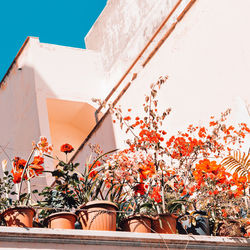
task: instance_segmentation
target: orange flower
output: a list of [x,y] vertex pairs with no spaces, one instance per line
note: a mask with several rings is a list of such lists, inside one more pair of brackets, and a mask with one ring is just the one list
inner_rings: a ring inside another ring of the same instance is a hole
[[125,119],[123,120],[128,121],[132,119],[130,118],[132,117],[128,116],[123,118]]
[[145,180],[146,179],[149,177],[152,177],[153,174],[155,174],[155,170],[156,172],[154,164],[151,162],[147,163],[149,164],[140,164],[139,170],[138,170],[140,174],[140,178]]
[[162,202],[162,198],[160,192],[160,188],[158,185],[157,187],[153,187],[152,193],[149,194],[149,195],[155,202],[160,203]]
[[214,190],[213,194],[214,192],[214,195],[216,195],[220,192],[217,190],[218,189]]
[[60,149],[60,151],[66,153],[64,154],[70,153],[75,149],[71,146],[72,145],[65,143],[67,144],[63,144]]
[[33,162],[30,164],[39,165],[40,165],[44,163],[44,158],[39,156],[35,156]]
[[97,177],[98,171],[97,171],[94,169],[98,166],[101,166],[101,162],[99,161],[97,161],[92,167],[92,164],[89,164],[88,167],[89,173],[88,177],[91,178],[95,179]]
[[[15,157],[13,163],[13,167],[11,171],[11,172],[13,176],[13,182],[16,183],[20,183],[21,181],[21,175],[22,177],[23,170],[26,164],[26,161],[24,159],[20,159],[20,157]],[[27,179],[27,175],[25,173],[24,178]]]
[[52,145],[48,143],[48,141],[46,137],[42,136],[41,135],[40,140],[37,145],[38,146],[38,150],[42,153],[46,153],[50,154],[52,150]]
[[13,171],[13,170],[12,168],[11,172],[13,175],[13,182],[16,184],[21,182],[21,178],[22,174],[23,171]]
[[225,209],[221,209],[222,213],[222,216],[226,218],[228,214],[227,213]]
[[43,166],[40,165],[44,163],[44,158],[39,156],[35,156],[33,161],[34,162],[30,163],[34,165],[30,165],[29,168],[32,175],[33,177],[36,173],[36,175],[42,174],[44,170]]

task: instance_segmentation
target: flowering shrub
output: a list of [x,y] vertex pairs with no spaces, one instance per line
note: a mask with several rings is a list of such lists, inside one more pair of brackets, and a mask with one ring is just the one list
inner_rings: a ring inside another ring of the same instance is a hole
[[[145,213],[152,213],[179,212],[183,209],[200,209],[205,210],[213,221],[228,219],[241,219],[246,209],[243,197],[248,189],[247,182],[247,177],[228,172],[219,162],[236,147],[240,148],[246,135],[250,133],[250,129],[242,122],[236,127],[227,124],[227,119],[231,110],[222,113],[219,119],[212,117],[207,126],[201,126],[189,125],[186,131],[180,132],[176,135],[169,136],[164,125],[164,119],[172,112],[170,108],[166,109],[159,115],[158,108],[157,92],[168,78],[161,77],[156,83],[151,85],[150,95],[146,95],[143,107],[145,113],[144,117],[126,115],[120,107],[114,107],[110,106],[110,110],[120,124],[121,129],[125,129],[126,133],[131,133],[134,137],[126,141],[128,147],[118,152],[111,157],[108,163],[108,167],[105,173],[107,186],[112,185],[117,188],[122,188],[122,195],[123,199],[122,208],[131,213],[141,213],[143,209]],[[126,112],[130,114],[132,109],[128,109]]]
[[[163,213],[177,211],[180,207],[181,203],[185,202],[185,194],[183,193],[182,180],[179,170],[169,165],[168,157],[168,152],[164,144],[166,133],[162,126],[165,119],[171,112],[170,108],[166,109],[160,114],[157,108],[158,103],[157,96],[157,92],[166,81],[168,77],[161,77],[156,83],[151,85],[150,94],[145,97],[145,101],[143,108],[145,113],[144,117],[137,116],[133,118],[123,115],[123,111],[119,108],[111,107],[111,111],[120,123],[120,127],[126,129],[126,133],[131,132],[134,138],[126,141],[128,146],[125,150],[121,150],[110,158],[109,164],[109,168],[106,173],[106,182],[114,184],[123,189],[123,201],[120,208],[131,214],[142,213],[155,215],[159,213]],[[127,112],[131,112],[130,108]]]

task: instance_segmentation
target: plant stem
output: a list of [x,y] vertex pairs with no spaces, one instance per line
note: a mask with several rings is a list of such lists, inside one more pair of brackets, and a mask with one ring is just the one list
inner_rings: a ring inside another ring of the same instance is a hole
[[28,159],[24,168],[21,176],[21,180],[18,193],[18,200],[20,203],[20,197],[21,191],[23,180],[24,175],[26,171],[30,160],[35,150],[35,149],[34,147],[30,154]]
[[166,212],[165,203],[164,186],[163,174],[163,170],[162,173],[162,203],[163,213],[165,213]]
[[28,172],[27,173],[28,181],[27,181],[28,195],[29,193],[28,200],[28,205],[31,205],[31,189],[30,176]]
[[[3,160],[2,162],[2,166],[3,174],[6,178],[7,176],[5,173],[5,172],[7,168],[7,160]],[[4,180],[5,184],[5,187],[4,188],[6,193],[6,197],[8,200],[9,197],[8,190],[6,186],[7,184],[7,180],[8,179]]]

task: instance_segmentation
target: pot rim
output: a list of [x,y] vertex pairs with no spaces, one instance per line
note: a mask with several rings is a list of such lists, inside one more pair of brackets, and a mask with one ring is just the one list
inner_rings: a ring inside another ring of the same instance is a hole
[[54,218],[55,217],[63,215],[72,215],[77,221],[77,217],[74,213],[65,211],[63,212],[58,212],[52,213],[52,214],[48,216],[44,219],[42,224],[46,225],[47,227],[49,220],[50,220]]
[[139,219],[137,218],[141,219],[140,218],[142,219],[144,218],[148,219],[153,220],[152,216],[144,214],[134,214],[136,215],[131,215],[127,217],[126,217],[122,220],[124,221],[128,220],[127,221],[134,219]]
[[161,217],[166,216],[170,216],[176,219],[179,217],[174,214],[172,214],[168,212],[164,213],[161,213],[155,216],[154,215],[152,219],[155,220],[157,220]]
[[4,210],[3,211],[0,215],[0,218],[5,216],[6,213],[11,210],[25,209],[29,210],[28,209],[33,211],[33,218],[36,214],[36,212],[34,208],[30,206],[13,206],[9,207]]
[[[106,200],[93,200],[95,201],[90,201],[85,204],[82,205],[78,208],[81,209],[86,208],[86,209],[96,205],[109,205],[113,206],[116,210],[118,210],[118,206],[114,203],[110,201]],[[77,211],[75,212],[79,212],[81,211]]]

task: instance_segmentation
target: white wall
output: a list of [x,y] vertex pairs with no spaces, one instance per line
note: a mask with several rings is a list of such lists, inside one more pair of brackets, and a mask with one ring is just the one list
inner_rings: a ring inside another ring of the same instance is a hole
[[109,79],[107,83],[107,88],[112,88],[114,85],[122,76],[135,59],[139,53],[144,47],[167,15],[178,1],[176,0],[109,0],[106,6],[101,14],[98,18],[85,38],[86,48],[100,52],[104,68],[108,75]]
[[[54,146],[56,154],[60,156],[59,149],[62,143],[72,143],[76,149],[88,134],[95,124],[94,112],[95,112],[91,99],[92,97],[103,98],[106,96],[105,87],[106,79],[98,52],[93,51],[40,43],[38,38],[30,38],[25,48],[17,58],[17,64],[12,67],[9,75],[5,80],[5,88],[1,88],[0,93],[1,135],[1,146],[6,147],[6,151],[12,160],[15,156],[27,157],[32,148],[32,141],[38,141],[40,136],[46,136]],[[67,100],[69,105],[59,106],[57,111],[55,106],[51,117],[49,117],[47,103],[47,99],[60,100],[65,103]],[[53,170],[54,164],[48,160],[45,164],[47,170]],[[7,158],[0,149],[0,159]],[[60,121],[55,121],[60,115]]]
[[[159,109],[169,107],[173,110],[166,123],[166,129],[170,135],[180,129],[184,129],[189,123],[202,123],[208,120],[211,115],[219,115],[228,108],[232,108],[232,114],[231,119],[232,123],[245,122],[250,126],[249,117],[246,107],[250,105],[250,35],[248,29],[250,18],[248,11],[250,8],[250,1],[246,0],[236,1],[238,0],[197,0],[155,55],[141,72],[128,90],[123,96],[118,104],[125,110],[131,106],[137,113],[142,111],[141,105],[148,90],[151,83],[157,81],[158,77],[168,75],[169,79],[166,85],[162,89],[159,96],[160,100]],[[123,135],[116,124],[114,129],[117,147],[121,147],[126,136]],[[102,126],[95,133],[91,140],[96,141],[101,140],[101,135]],[[84,154],[84,149],[78,154]],[[113,142],[109,141],[105,143],[113,144]],[[147,25],[151,25],[149,19]]]
[[[0,160],[11,158],[8,161],[8,171],[10,171],[12,166],[11,160],[16,156],[23,158],[27,158],[32,149],[32,141],[36,141],[39,139],[40,133],[39,119],[37,107],[36,93],[34,81],[34,70],[32,64],[30,43],[24,49],[22,55],[18,58],[16,63],[5,80],[0,90],[0,115],[1,119],[0,144],[1,147],[0,152]],[[45,183],[45,179],[40,179],[40,184]],[[0,169],[0,176],[2,176],[2,172]],[[6,153],[3,152],[2,147]]]

